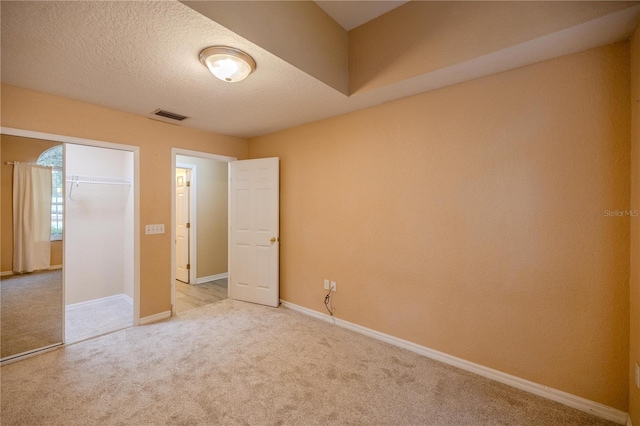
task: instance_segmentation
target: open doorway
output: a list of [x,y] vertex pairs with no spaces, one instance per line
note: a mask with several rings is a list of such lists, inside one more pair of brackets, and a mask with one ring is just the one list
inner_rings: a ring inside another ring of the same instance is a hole
[[129,151],[85,145],[65,144],[65,183],[64,236],[65,270],[64,284],[65,296],[65,343],[71,343],[134,325],[134,192],[133,188],[134,172],[134,154]]
[[228,298],[228,162],[236,159],[212,154],[177,149],[173,149],[173,180],[172,236],[175,243],[172,248],[172,296],[173,314],[180,313]]

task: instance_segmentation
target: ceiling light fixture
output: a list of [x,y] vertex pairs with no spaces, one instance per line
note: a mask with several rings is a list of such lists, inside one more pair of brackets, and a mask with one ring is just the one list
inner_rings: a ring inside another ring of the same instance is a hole
[[228,82],[237,82],[243,80],[256,69],[256,63],[249,55],[235,48],[223,46],[212,46],[201,51],[199,56],[200,60],[211,72],[214,76],[223,81]]

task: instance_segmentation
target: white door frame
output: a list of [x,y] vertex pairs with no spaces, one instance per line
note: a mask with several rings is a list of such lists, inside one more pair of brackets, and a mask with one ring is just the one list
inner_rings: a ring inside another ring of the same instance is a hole
[[[47,140],[56,142],[67,143],[126,151],[132,152],[134,157],[133,171],[134,207],[134,219],[133,230],[134,234],[133,243],[133,252],[134,256],[133,269],[134,292],[133,305],[133,318],[134,326],[139,325],[140,321],[140,148],[136,146],[82,138],[6,127],[0,127],[0,133],[7,135]],[[62,341],[65,342],[65,311],[63,308],[62,329]],[[63,284],[64,284],[65,264],[65,254],[63,249]],[[65,299],[64,285],[63,286],[63,304]]]
[[[197,238],[197,197],[195,197],[197,185],[197,166],[193,164],[183,163],[176,163],[176,168],[190,169],[190,172],[189,203],[189,221],[190,225],[189,232],[189,261],[190,265],[189,276],[189,284],[196,284],[197,256],[197,246],[196,242]],[[175,190],[175,176],[174,178],[174,192]],[[175,246],[175,236],[173,240]],[[175,222],[173,226],[175,227]]]
[[[184,167],[177,165],[185,163],[177,163],[176,156],[181,155],[206,159],[211,159],[223,162],[231,162],[237,160],[237,158],[216,154],[177,148],[171,148],[171,168],[172,172],[171,181],[171,200],[172,204],[171,211],[171,245],[171,312],[173,317],[176,313],[176,287],[175,283],[176,279],[175,275],[176,263],[176,251],[175,247],[176,233],[175,225],[176,217],[176,189],[175,185],[176,175],[176,167]],[[196,275],[197,273],[196,267],[192,267],[190,274],[190,280],[194,285],[197,281]],[[195,188],[191,187],[191,205],[197,204]],[[193,231],[190,236],[191,240],[190,244],[195,244],[196,238]],[[195,256],[191,256],[192,265],[195,265]],[[195,222],[195,212],[191,219]]]

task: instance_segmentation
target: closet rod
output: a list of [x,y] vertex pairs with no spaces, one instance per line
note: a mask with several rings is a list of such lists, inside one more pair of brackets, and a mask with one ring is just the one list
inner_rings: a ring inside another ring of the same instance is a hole
[[131,182],[118,182],[98,181],[78,180],[65,179],[67,180],[65,182],[81,184],[79,183],[96,184],[119,185],[131,185]]
[[131,185],[131,179],[122,177],[116,177],[94,176],[72,175],[66,175],[65,181],[74,184],[84,183],[93,184],[99,184],[122,185]]
[[66,175],[65,180],[68,184],[70,182],[69,189],[68,199],[72,200],[72,195],[74,186],[76,187],[80,184],[95,184],[118,185],[131,185],[131,179],[122,177],[91,176],[89,175]]

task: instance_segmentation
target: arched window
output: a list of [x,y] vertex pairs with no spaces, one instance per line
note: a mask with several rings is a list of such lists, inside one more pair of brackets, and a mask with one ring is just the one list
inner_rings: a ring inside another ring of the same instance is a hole
[[61,144],[48,149],[41,154],[37,160],[37,164],[52,167],[52,193],[51,216],[51,240],[61,240],[63,233],[63,199],[64,195],[63,188],[63,148]]

